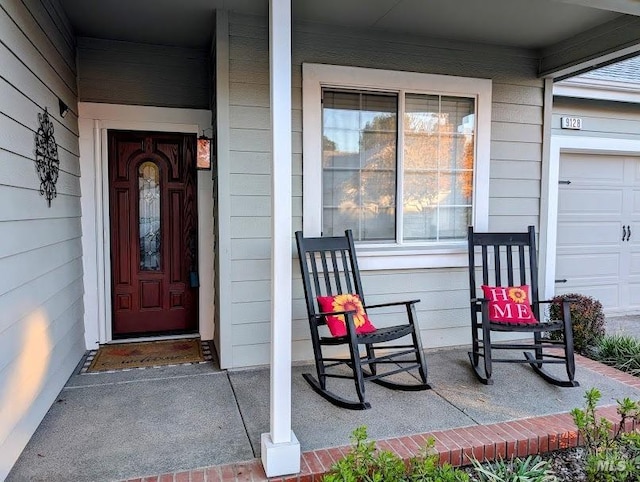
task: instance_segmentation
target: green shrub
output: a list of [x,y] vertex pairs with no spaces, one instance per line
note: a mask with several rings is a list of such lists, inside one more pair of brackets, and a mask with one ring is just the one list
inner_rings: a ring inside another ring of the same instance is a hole
[[410,481],[433,482],[469,482],[468,474],[447,464],[439,466],[439,456],[433,453],[434,440],[432,440],[423,448],[420,455],[409,460],[406,465],[398,456],[388,451],[382,450],[376,450],[375,442],[367,440],[367,431],[364,425],[354,430],[351,437],[352,447],[348,454],[332,465],[331,471],[322,478],[323,482],[401,482]]
[[518,458],[514,458],[509,461],[501,459],[483,464],[472,458],[472,463],[481,482],[554,482],[558,480],[551,467],[551,462],[543,460],[540,456],[530,456],[525,459]]
[[426,446],[421,449],[420,455],[409,460],[408,467],[409,481],[422,482],[469,482],[469,475],[464,471],[454,467],[447,463],[439,466],[439,456],[434,453],[435,440],[431,437],[428,441]]
[[616,433],[612,431],[613,424],[605,418],[598,418],[596,414],[596,406],[601,397],[600,390],[593,388],[585,392],[585,409],[572,409],[571,414],[581,436],[587,453],[587,457],[585,470],[588,482],[623,482],[635,480],[637,456],[640,451],[640,433],[624,433],[625,423],[632,418],[640,422],[640,403],[626,398],[618,402],[619,425]]
[[585,470],[588,482],[635,482],[637,479],[632,478],[636,472],[635,461],[629,458],[622,450],[614,449],[607,450],[588,455]]
[[[574,300],[570,302],[570,311],[571,315],[575,350],[580,353],[584,353],[593,349],[604,335],[605,331],[605,318],[601,303],[592,297],[574,293],[555,296],[550,307],[550,319],[563,320],[562,305],[562,301],[566,299]],[[552,339],[560,339],[562,335],[560,332],[551,332]]]
[[596,349],[593,354],[593,358],[606,364],[636,376],[640,376],[640,341],[632,336],[622,335],[607,335],[601,339]]

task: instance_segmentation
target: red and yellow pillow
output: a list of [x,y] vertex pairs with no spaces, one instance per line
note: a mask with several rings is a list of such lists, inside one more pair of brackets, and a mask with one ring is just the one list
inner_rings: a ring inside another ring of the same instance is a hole
[[[375,332],[376,328],[371,323],[363,307],[361,300],[357,294],[342,294],[334,296],[317,296],[319,308],[323,312],[356,311],[353,314],[354,323],[358,334]],[[345,315],[335,315],[337,316],[326,315],[326,322],[332,336],[346,336],[347,334]]]
[[538,322],[531,309],[528,285],[509,287],[499,287],[483,285],[482,287],[484,298],[489,299],[489,320],[493,322],[534,324]]

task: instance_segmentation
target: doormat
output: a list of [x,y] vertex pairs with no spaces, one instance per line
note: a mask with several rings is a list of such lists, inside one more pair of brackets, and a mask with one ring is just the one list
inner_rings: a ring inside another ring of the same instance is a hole
[[[171,365],[202,363],[208,361],[205,357],[205,351],[199,338],[166,340],[159,341],[111,344],[101,346],[90,361],[91,353],[87,360],[86,369],[81,372],[91,373],[113,371]],[[211,352],[207,349],[209,357],[211,361]]]

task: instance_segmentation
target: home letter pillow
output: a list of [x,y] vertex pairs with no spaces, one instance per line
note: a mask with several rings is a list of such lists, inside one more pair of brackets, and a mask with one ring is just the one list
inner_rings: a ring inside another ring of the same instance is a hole
[[529,299],[529,286],[527,285],[512,287],[496,287],[483,285],[482,288],[485,298],[489,300],[489,320],[493,322],[512,323],[538,323],[532,312]]
[[[355,311],[353,317],[357,334],[370,333],[376,330],[370,321],[357,294],[341,294],[334,296],[317,296],[318,302],[321,312]],[[327,325],[332,336],[343,336],[347,335],[345,315],[328,316],[326,318]]]

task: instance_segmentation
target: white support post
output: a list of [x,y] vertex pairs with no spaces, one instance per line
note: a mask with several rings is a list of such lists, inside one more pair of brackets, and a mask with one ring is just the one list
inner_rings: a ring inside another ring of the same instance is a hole
[[292,265],[291,244],[292,212],[291,207],[292,143],[291,120],[291,0],[270,0],[269,36],[270,44],[270,73],[272,152],[272,243],[271,328],[270,413],[270,432],[261,435],[261,456],[266,475],[271,477],[300,472],[300,444],[291,429],[291,362],[292,358],[291,313],[292,285],[291,277]]

